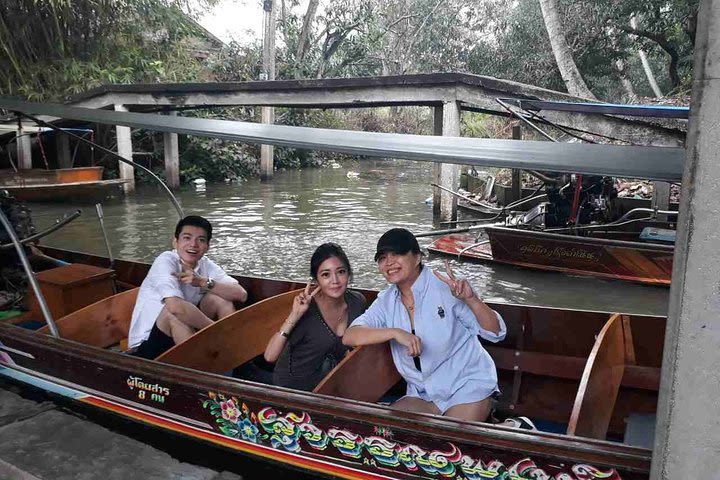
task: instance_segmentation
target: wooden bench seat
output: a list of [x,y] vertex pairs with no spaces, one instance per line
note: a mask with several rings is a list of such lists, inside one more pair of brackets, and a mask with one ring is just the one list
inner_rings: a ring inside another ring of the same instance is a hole
[[312,392],[361,401],[376,402],[402,378],[394,365],[389,344],[386,343],[357,347],[346,356],[316,387]]
[[299,289],[271,297],[237,311],[199,331],[184,342],[175,346],[161,355],[155,360],[213,373],[225,373],[263,353],[271,336],[278,331],[291,309],[294,297],[302,290]]
[[[135,288],[112,296],[99,301],[56,320],[60,337],[100,348],[107,348],[118,343],[127,338],[131,319],[139,288]],[[45,326],[37,330],[38,333],[49,334],[49,328]]]

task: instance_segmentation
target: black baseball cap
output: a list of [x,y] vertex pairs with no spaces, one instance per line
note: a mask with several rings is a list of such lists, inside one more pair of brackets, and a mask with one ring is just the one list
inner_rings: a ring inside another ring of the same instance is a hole
[[376,252],[374,259],[377,262],[379,256],[384,253],[391,252],[402,255],[410,252],[417,253],[421,253],[419,245],[414,235],[409,230],[402,228],[394,228],[385,232],[378,241]]

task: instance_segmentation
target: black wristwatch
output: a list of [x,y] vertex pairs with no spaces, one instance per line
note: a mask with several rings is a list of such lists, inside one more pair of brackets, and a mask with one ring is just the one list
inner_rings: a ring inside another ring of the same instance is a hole
[[208,277],[205,288],[205,290],[210,290],[214,287],[216,283],[215,280],[210,277]]

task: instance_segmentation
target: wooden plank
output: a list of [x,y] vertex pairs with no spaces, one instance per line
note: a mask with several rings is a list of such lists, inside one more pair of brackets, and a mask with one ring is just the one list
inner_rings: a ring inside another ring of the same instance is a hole
[[266,299],[236,312],[199,331],[187,340],[164,353],[157,358],[158,361],[183,366],[207,372],[220,373],[227,372],[263,353],[271,336],[277,332],[291,310],[293,299],[302,290],[294,290]]
[[[499,370],[519,371],[532,374],[565,379],[580,380],[587,361],[583,358],[549,354],[538,352],[524,351],[520,352],[513,349],[488,346],[484,347],[490,354]],[[637,388],[647,390],[658,391],[660,379],[660,368],[648,366],[626,365],[621,383],[623,387]]]
[[573,407],[568,426],[567,434],[603,439],[606,437],[624,372],[627,354],[625,340],[623,316],[616,314],[609,319],[599,334],[584,370]]
[[[61,338],[71,340],[96,347],[105,348],[118,343],[123,339],[127,338],[131,319],[139,288],[136,288],[104,299],[70,314],[56,321]],[[49,334],[49,328],[45,326],[38,330],[38,333]]]
[[401,379],[393,361],[389,344],[386,343],[357,347],[344,358],[316,387],[312,392],[361,401],[375,402],[380,398]]
[[[529,311],[523,307],[521,317],[520,330],[518,333],[516,341],[516,347],[517,351],[515,353],[518,357],[524,350],[526,328],[529,321]],[[520,392],[523,370],[517,366],[513,366],[514,374],[513,384],[511,398],[512,396],[511,404],[511,408],[514,408],[514,405],[518,403],[520,398]]]
[[631,365],[636,365],[637,363],[632,332],[630,321],[630,317],[627,315],[622,315],[623,330],[625,349],[625,360],[626,366]]

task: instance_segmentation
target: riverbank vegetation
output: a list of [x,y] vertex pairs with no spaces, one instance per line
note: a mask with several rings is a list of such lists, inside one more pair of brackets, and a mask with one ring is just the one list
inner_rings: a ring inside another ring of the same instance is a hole
[[[481,0],[473,2],[462,0],[343,0],[323,1],[274,0],[278,12],[276,30],[276,79],[290,79],[390,75],[454,71],[493,76],[612,102],[670,102],[685,98],[691,83],[693,43],[699,0]],[[7,0],[0,4],[0,94],[20,96],[31,100],[60,101],[104,84],[175,82],[244,81],[258,79],[262,62],[261,41],[225,44],[194,22],[198,14],[218,0]],[[352,111],[276,109],[276,122],[281,124],[430,134],[432,118],[428,109],[394,108]],[[252,176],[258,172],[258,147],[196,138],[181,140],[181,178],[231,179]],[[295,168],[326,164],[338,157],[320,153],[276,148],[277,168]],[[198,110],[185,114],[259,121],[259,108],[234,108],[221,110]],[[493,136],[506,127],[477,116],[464,116],[464,133]],[[140,160],[161,167],[162,141],[140,131],[136,140],[149,155]],[[112,131],[97,136],[112,147]]]

